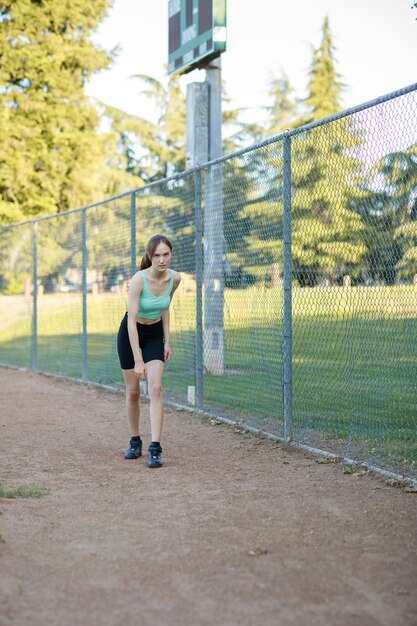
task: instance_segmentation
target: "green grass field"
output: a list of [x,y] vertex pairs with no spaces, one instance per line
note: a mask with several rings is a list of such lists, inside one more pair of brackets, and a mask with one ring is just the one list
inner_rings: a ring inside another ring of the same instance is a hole
[[[314,433],[324,433],[342,446],[344,441],[361,442],[383,454],[417,462],[416,424],[417,338],[417,288],[407,287],[293,289],[293,426],[298,435],[316,446]],[[252,287],[245,290],[229,290],[225,292],[225,374],[221,376],[204,375],[204,402],[209,406],[243,415],[274,418],[279,424],[282,418],[282,352],[283,332],[282,309],[283,295],[282,290]],[[82,376],[81,295],[58,294],[39,297],[38,318],[38,370],[78,378]],[[88,378],[93,382],[122,385],[115,342],[119,321],[125,310],[125,298],[114,294],[88,295]],[[185,400],[188,386],[195,384],[195,297],[193,293],[181,293],[174,299],[171,316],[173,357],[165,371],[164,384],[167,394]],[[31,367],[31,308],[23,296],[1,296],[0,304],[0,363]]]

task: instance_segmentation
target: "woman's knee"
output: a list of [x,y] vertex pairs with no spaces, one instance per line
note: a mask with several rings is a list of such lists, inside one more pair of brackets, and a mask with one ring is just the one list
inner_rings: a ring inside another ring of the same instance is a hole
[[162,396],[162,388],[161,383],[162,382],[158,381],[157,382],[153,382],[149,383],[148,388],[148,393],[150,398],[157,400],[161,398]]
[[139,398],[139,390],[137,386],[131,386],[133,387],[128,386],[127,388],[126,386],[126,397],[129,402],[138,402]]

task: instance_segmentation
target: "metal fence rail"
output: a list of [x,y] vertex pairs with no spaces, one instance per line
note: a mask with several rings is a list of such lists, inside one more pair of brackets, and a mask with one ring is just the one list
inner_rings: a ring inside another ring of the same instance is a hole
[[417,84],[377,100],[292,131],[192,170],[81,209],[0,228],[0,363],[112,386],[122,386],[116,351],[116,333],[126,305],[128,283],[149,237],[159,231],[168,235],[175,245],[172,265],[184,277],[172,305],[172,358],[164,374],[165,393],[171,400],[222,416],[239,424],[411,478],[416,478],[417,429]]

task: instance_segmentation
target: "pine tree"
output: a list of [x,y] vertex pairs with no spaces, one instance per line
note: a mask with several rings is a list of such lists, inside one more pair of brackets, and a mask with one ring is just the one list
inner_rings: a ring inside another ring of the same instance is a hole
[[308,94],[305,103],[309,111],[306,122],[318,120],[336,113],[341,109],[341,96],[344,86],[340,76],[336,70],[335,53],[335,49],[332,42],[328,17],[326,17],[323,24],[322,31],[322,38],[320,46],[313,51],[313,58],[310,70],[310,79],[308,85]]
[[[361,167],[355,156],[355,149],[362,141],[361,135],[349,117],[303,132],[292,140],[293,257],[296,277],[301,285],[313,285],[322,280],[334,283],[342,279],[345,273],[358,276],[361,258],[365,251],[362,236],[364,225],[360,217],[349,209],[349,200],[353,194],[358,195]],[[305,122],[311,122],[336,113],[341,109],[340,100],[343,85],[335,68],[334,51],[327,17],[323,25],[321,45],[314,51],[306,100],[307,114]]]
[[370,172],[364,185],[366,196],[352,202],[352,208],[361,215],[367,225],[366,240],[368,250],[364,260],[366,277],[374,281],[383,281],[388,284],[393,284],[399,280],[411,283],[416,273],[417,263],[417,147],[415,143],[403,152],[395,152],[387,154],[378,161]]
[[3,0],[0,14],[0,224],[65,210],[90,202],[98,191],[97,187],[102,160],[103,140],[97,135],[98,115],[83,93],[84,84],[92,74],[109,65],[111,57],[91,43],[90,34],[104,17],[109,4],[108,0],[89,2],[84,0]]
[[395,200],[396,209],[395,230],[394,236],[396,244],[401,248],[401,258],[395,267],[398,278],[411,283],[417,274],[417,145],[415,144],[403,153],[391,155],[390,171],[384,173],[388,179],[391,192]]

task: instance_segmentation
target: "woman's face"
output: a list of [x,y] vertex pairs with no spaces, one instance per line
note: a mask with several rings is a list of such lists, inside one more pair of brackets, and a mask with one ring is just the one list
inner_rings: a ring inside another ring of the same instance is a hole
[[160,272],[165,271],[167,267],[169,267],[171,260],[171,256],[172,254],[170,249],[164,242],[160,242],[156,248],[154,254],[152,258],[152,267],[156,270]]

